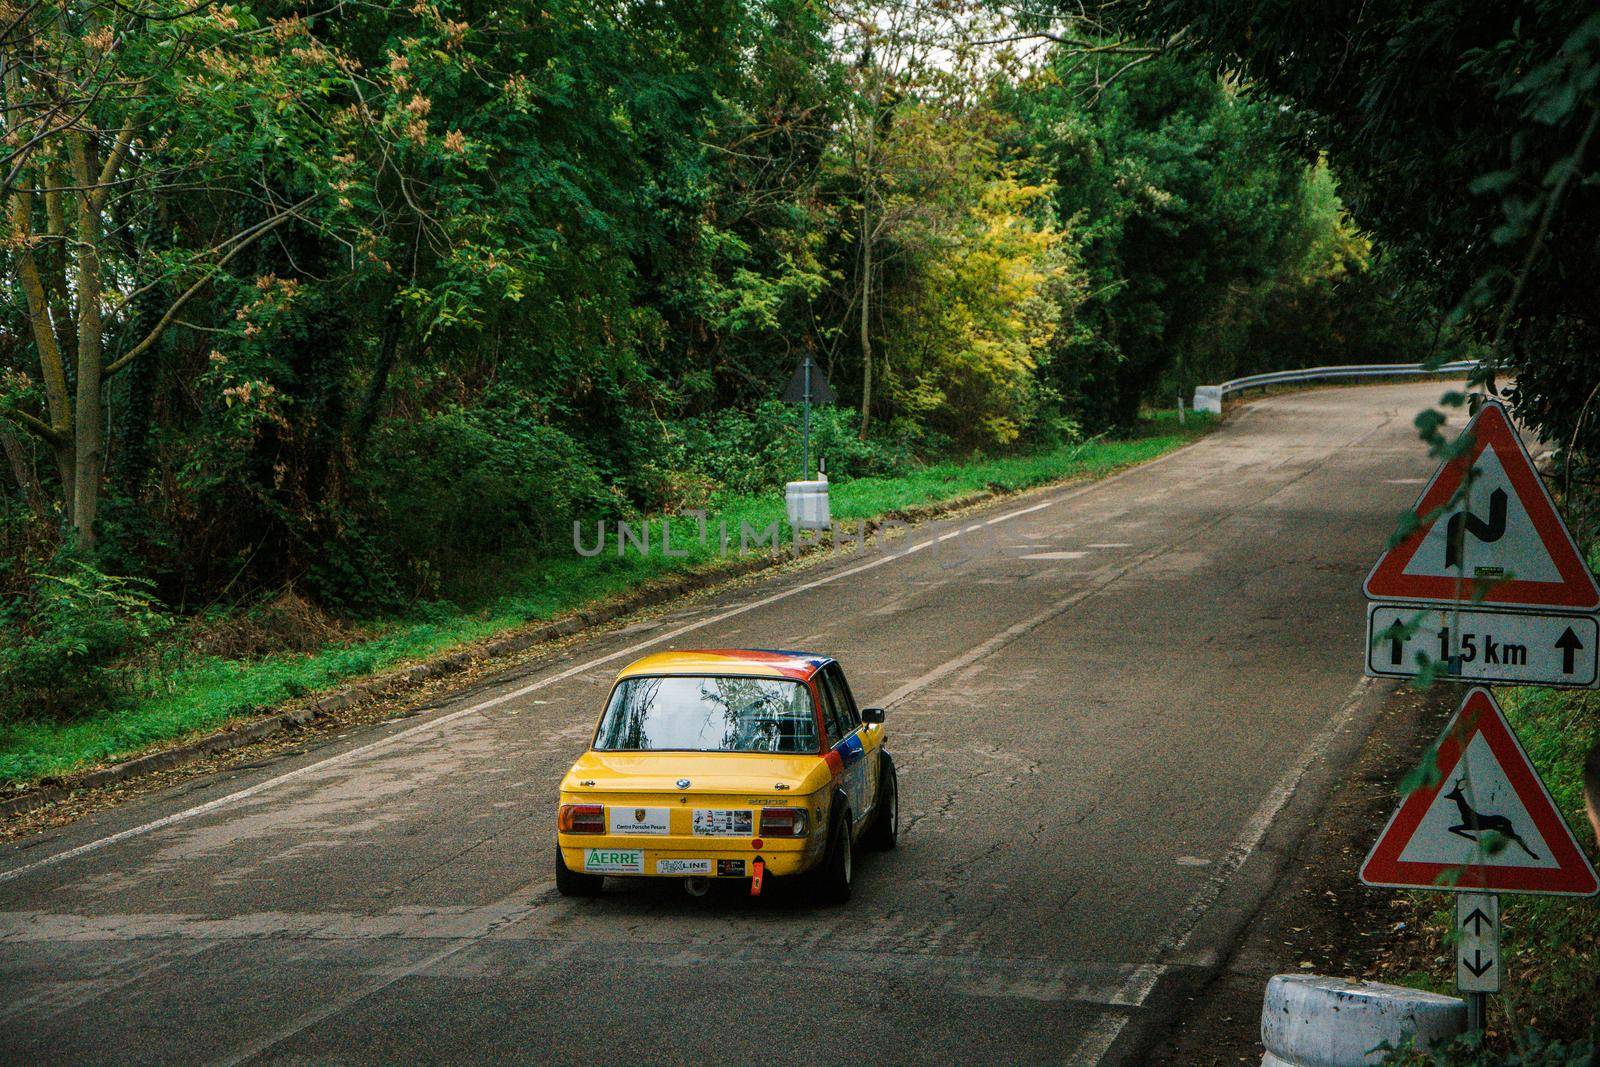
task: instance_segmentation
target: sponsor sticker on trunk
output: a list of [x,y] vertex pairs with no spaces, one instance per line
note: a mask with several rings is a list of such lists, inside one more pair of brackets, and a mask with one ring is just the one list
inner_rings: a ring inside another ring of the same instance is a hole
[[743,877],[746,873],[745,861],[741,859],[718,859],[717,864],[717,875],[727,877]]
[[656,870],[657,875],[708,875],[711,871],[711,859],[662,859],[657,861]]
[[598,873],[644,873],[643,850],[613,849],[599,849],[586,849],[584,867],[586,871]]
[[670,831],[670,809],[662,807],[653,808],[614,805],[608,806],[609,832],[614,835],[667,835]]
[[753,812],[749,810],[696,809],[693,813],[692,825],[694,834],[710,836],[753,836]]

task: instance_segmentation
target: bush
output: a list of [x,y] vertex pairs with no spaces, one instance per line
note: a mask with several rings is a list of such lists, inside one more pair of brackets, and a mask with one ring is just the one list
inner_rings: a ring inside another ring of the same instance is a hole
[[0,719],[11,721],[41,717],[62,718],[99,709],[116,692],[115,662],[142,649],[143,643],[168,627],[171,619],[157,607],[147,580],[106,574],[79,560],[62,556],[47,571],[35,573],[33,588],[0,604],[0,622],[5,628],[0,640]]
[[1388,1053],[1382,1062],[1390,1067],[1588,1067],[1600,1061],[1600,1046],[1593,1037],[1568,1043],[1546,1039],[1536,1030],[1528,1030],[1514,1044],[1510,1052],[1500,1052],[1481,1044],[1479,1035],[1471,1034],[1461,1037],[1444,1047],[1421,1051],[1409,1047],[1396,1050],[1381,1046]]
[[413,573],[449,578],[487,558],[552,546],[568,536],[572,520],[618,509],[618,502],[583,449],[565,431],[545,423],[525,407],[501,397],[483,406],[457,407],[385,425],[376,436],[362,485],[370,501],[372,537]]
[[[802,462],[802,409],[797,405],[768,400],[750,412],[728,410],[684,420],[666,452],[674,466],[708,477],[723,491],[744,495],[759,493],[800,477]],[[910,460],[908,446],[897,438],[858,438],[856,412],[832,405],[813,407],[811,414],[811,472],[814,477],[818,458],[825,458],[829,477],[837,479],[892,474]]]

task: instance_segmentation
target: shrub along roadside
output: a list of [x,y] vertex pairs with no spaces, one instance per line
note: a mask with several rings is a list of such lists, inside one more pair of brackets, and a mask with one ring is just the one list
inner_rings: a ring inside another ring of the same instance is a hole
[[[1463,1048],[1435,1061],[1396,1056],[1391,1063],[1589,1063],[1600,1031],[1600,910],[1592,899],[1514,895],[1501,896],[1505,989],[1489,999],[1487,1048]],[[1497,697],[1557,805],[1592,860],[1598,852],[1584,809],[1581,773],[1585,754],[1600,738],[1600,694],[1524,687],[1497,689]],[[1401,956],[1375,977],[1444,992],[1453,992],[1454,966],[1445,944],[1453,929],[1452,902],[1440,893],[1406,893],[1397,902],[1395,920],[1421,929],[1421,943],[1439,947],[1430,967],[1419,968],[1415,957]],[[1552,1052],[1547,1043],[1560,1042]]]
[[[184,661],[182,649],[168,647],[151,654],[140,668],[129,668],[124,681],[133,692],[121,706],[66,722],[22,718],[0,723],[0,784],[18,786],[118,758],[198,732],[212,730],[240,716],[409,661],[433,655],[621,593],[657,576],[712,564],[718,555],[715,536],[699,544],[697,522],[685,519],[672,522],[673,544],[688,552],[682,557],[616,555],[614,540],[600,556],[582,557],[568,547],[529,560],[504,574],[497,586],[506,591],[470,609],[437,603],[365,626],[364,637],[304,653],[279,653],[248,659],[206,657]],[[935,465],[895,476],[867,477],[834,483],[831,496],[834,519],[851,522],[880,517],[898,510],[952,500],[982,490],[1015,491],[1072,478],[1096,477],[1154,458],[1204,433],[1211,421],[1199,416],[1180,429],[1170,414],[1147,422],[1144,435],[1124,440],[1095,440],[1027,455]],[[772,489],[761,495],[729,497],[711,502],[713,517],[725,520],[736,543],[741,521],[759,530],[778,520],[784,539],[789,535],[780,494]],[[651,523],[654,542],[659,543],[660,519]]]

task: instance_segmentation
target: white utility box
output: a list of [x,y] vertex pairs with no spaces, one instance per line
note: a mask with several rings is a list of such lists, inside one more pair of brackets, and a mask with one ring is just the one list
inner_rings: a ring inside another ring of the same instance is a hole
[[789,522],[795,529],[810,530],[824,530],[830,527],[829,482],[825,478],[818,480],[794,481],[786,484],[786,511]]

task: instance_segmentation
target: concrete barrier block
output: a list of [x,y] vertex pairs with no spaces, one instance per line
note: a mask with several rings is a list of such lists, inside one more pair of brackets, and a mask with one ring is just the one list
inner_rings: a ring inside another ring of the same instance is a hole
[[1264,1050],[1263,1067],[1351,1067],[1381,1063],[1383,1054],[1372,1051],[1385,1042],[1395,1047],[1410,1038],[1420,1047],[1427,1047],[1465,1032],[1468,1013],[1463,999],[1398,986],[1303,974],[1279,974],[1269,980],[1262,1010],[1261,1035]]

